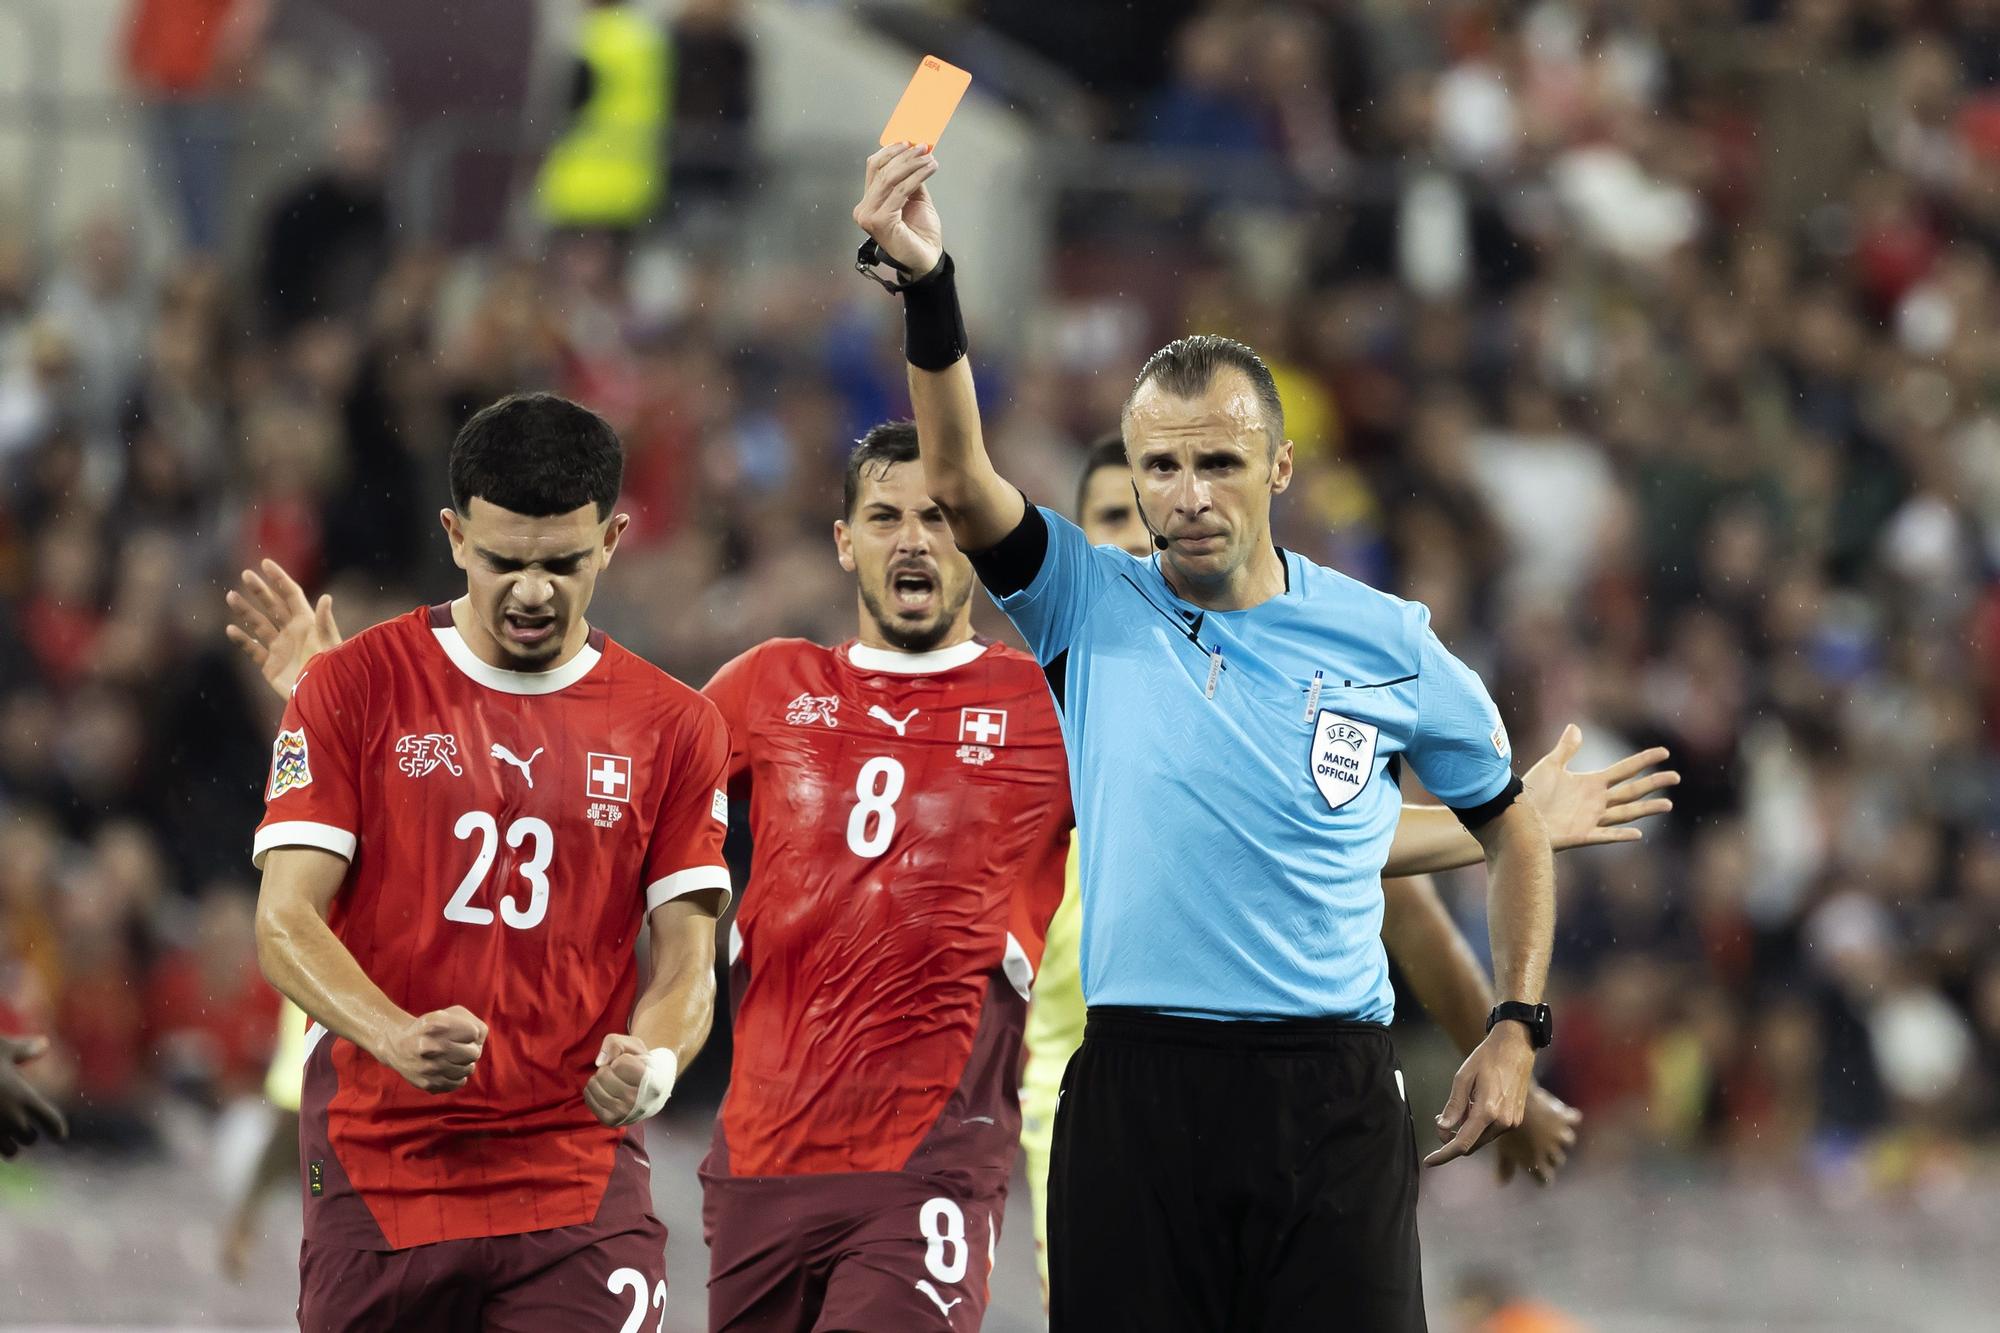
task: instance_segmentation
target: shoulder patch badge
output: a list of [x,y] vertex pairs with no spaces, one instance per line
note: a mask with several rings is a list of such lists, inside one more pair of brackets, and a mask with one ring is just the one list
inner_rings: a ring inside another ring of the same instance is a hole
[[267,799],[274,800],[291,791],[309,786],[312,781],[305,733],[302,727],[294,730],[281,730],[274,743],[272,769]]

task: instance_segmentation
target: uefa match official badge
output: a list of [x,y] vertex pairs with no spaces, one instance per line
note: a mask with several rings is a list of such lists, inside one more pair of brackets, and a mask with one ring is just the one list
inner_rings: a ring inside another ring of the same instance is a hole
[[305,731],[302,727],[294,730],[281,730],[274,743],[273,760],[268,799],[276,799],[291,791],[309,786],[312,782]]
[[1375,725],[1346,717],[1328,709],[1320,709],[1314,724],[1313,743],[1309,758],[1312,779],[1331,810],[1338,810],[1355,798],[1367,785],[1373,771],[1378,739],[1378,729]]

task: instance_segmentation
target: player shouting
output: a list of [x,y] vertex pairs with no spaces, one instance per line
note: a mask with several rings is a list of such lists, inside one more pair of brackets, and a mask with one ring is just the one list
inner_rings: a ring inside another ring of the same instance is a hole
[[[967,614],[973,575],[923,491],[913,428],[898,422],[872,430],[850,456],[835,554],[857,578],[858,638],[834,649],[789,639],[764,643],[723,668],[706,690],[731,722],[730,788],[749,800],[756,856],[730,944],[736,1035],[731,1087],[703,1173],[712,1264],[711,1327],[730,1330],[978,1328],[986,1303],[990,1258],[1020,1120],[1014,1090],[1023,999],[1061,883],[1070,807],[1054,713],[1041,672],[1013,650],[974,639]],[[272,582],[251,577],[232,603],[253,633],[235,633],[281,689],[290,670],[338,634],[327,599],[315,609],[280,569],[267,565]],[[1555,763],[1545,798],[1565,841],[1581,844],[1651,807],[1612,808],[1601,774],[1570,774]],[[1409,870],[1472,863],[1479,849],[1445,809],[1406,809],[1390,859]],[[1444,936],[1410,936],[1438,957],[1402,961],[1442,973],[1462,992],[1485,984],[1468,949],[1439,910]],[[1567,1127],[1557,1109],[1534,1141],[1558,1149]]]

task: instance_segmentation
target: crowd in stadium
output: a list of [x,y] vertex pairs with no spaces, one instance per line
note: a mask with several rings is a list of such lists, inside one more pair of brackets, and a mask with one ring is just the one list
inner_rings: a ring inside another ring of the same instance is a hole
[[[1697,1149],[1730,1169],[1945,1188],[1969,1168],[1965,1146],[2000,1136],[2000,170],[2000,4],[1990,0],[1703,0],[1697,4],[1181,5],[1158,68],[1111,64],[1106,44],[1051,41],[1031,5],[991,2],[984,16],[1104,91],[1100,133],[1186,162],[1186,188],[1071,209],[1035,319],[1049,346],[979,361],[995,457],[1066,504],[1083,444],[1108,429],[1145,350],[1192,329],[1242,336],[1273,363],[1300,456],[1300,483],[1278,509],[1285,544],[1430,606],[1439,635],[1491,683],[1523,754],[1537,754],[1574,718],[1604,756],[1665,743],[1684,777],[1672,818],[1641,845],[1563,858],[1553,1000],[1565,1017],[1543,1077],[1586,1115],[1586,1159]],[[246,243],[220,254],[145,245],[126,198],[47,255],[0,219],[0,1029],[51,1033],[57,1049],[37,1075],[61,1094],[80,1145],[145,1150],[161,1088],[212,1107],[260,1086],[277,1007],[254,962],[248,849],[277,706],[222,636],[222,588],[257,557],[274,556],[357,627],[452,588],[437,522],[446,443],[470,411],[511,390],[546,386],[601,410],[623,433],[632,528],[591,619],[689,682],[767,635],[843,636],[852,607],[828,540],[845,449],[871,423],[906,411],[894,308],[832,252],[752,276],[710,259],[642,302],[606,237],[557,235],[536,255],[456,252],[405,242],[384,181],[393,151],[382,108],[353,106],[328,125],[326,160],[244,222]],[[1258,165],[1259,190],[1203,188],[1218,154]],[[671,184],[656,248],[691,190],[734,187],[698,176]],[[1478,871],[1455,885],[1470,936],[1483,939]],[[1108,308],[1121,337],[1060,337]]]

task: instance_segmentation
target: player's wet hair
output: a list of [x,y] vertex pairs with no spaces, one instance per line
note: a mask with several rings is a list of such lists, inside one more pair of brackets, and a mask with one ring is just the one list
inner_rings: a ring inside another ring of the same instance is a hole
[[621,444],[612,426],[592,411],[552,393],[510,394],[478,412],[457,433],[449,453],[449,478],[454,507],[463,515],[475,496],[508,511],[533,517],[567,514],[587,504],[595,504],[600,522],[609,518],[622,485],[623,457]]
[[906,420],[884,422],[872,428],[859,439],[848,457],[843,480],[843,515],[851,520],[859,496],[860,484],[865,469],[874,466],[879,468],[877,475],[885,474],[895,464],[919,461],[918,439],[915,422]]
[[1113,434],[1099,438],[1088,447],[1083,468],[1078,479],[1074,512],[1081,521],[1091,480],[1101,470],[1111,467],[1123,469],[1128,466],[1128,458],[1121,435]]
[[1157,382],[1162,390],[1182,398],[1192,398],[1207,390],[1217,373],[1235,368],[1248,378],[1259,400],[1273,453],[1284,440],[1283,408],[1275,381],[1263,359],[1248,345],[1222,335],[1198,334],[1179,338],[1156,351],[1143,366],[1121,412],[1121,423],[1130,411],[1133,398],[1146,384]]

